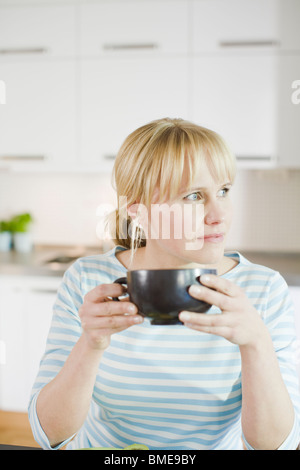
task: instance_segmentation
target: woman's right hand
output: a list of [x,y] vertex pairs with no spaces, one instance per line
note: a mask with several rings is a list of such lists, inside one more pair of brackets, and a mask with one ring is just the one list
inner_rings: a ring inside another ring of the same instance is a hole
[[143,322],[143,317],[137,314],[138,310],[136,306],[125,298],[118,301],[112,300],[112,297],[118,297],[125,293],[125,289],[122,285],[114,284],[102,284],[93,289],[84,297],[84,301],[79,310],[79,315],[83,332],[82,334],[86,339],[90,347],[93,349],[103,350],[107,348],[110,343],[110,339],[111,335],[126,329],[133,325]]

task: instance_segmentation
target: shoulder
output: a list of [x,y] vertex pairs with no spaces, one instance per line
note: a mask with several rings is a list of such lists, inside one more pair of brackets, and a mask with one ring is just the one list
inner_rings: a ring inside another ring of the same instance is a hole
[[278,302],[289,295],[287,283],[281,274],[277,271],[266,266],[252,262],[237,251],[234,255],[239,258],[239,264],[229,273],[228,278],[243,288],[256,305],[261,304],[259,305]]
[[279,279],[284,280],[279,272],[267,266],[255,263],[248,259],[242,254],[239,252],[228,252],[226,255],[238,261],[236,268],[232,270],[232,273],[239,278],[245,278],[249,280],[256,280],[258,284],[259,282],[268,283],[272,283],[278,281]]
[[111,283],[119,277],[123,276],[126,269],[120,264],[115,255],[116,253],[116,248],[114,248],[105,253],[96,254],[79,258],[66,270],[64,277],[65,281],[69,282],[70,281],[79,285],[81,290],[86,292],[102,283]]

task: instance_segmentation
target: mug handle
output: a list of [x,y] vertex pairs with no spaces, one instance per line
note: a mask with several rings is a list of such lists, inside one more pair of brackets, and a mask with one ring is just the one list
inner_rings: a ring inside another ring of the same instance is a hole
[[[124,284],[127,286],[127,277],[122,277],[117,279],[113,282],[121,285]],[[115,301],[119,301],[121,300],[117,297],[116,297],[111,298]]]

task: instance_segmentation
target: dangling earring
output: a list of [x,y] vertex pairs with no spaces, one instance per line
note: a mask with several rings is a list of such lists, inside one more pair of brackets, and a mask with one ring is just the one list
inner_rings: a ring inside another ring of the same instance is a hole
[[136,246],[137,248],[145,245],[146,235],[146,234],[145,230],[143,226],[140,222],[140,219],[138,215],[133,221],[133,226],[134,240],[133,240],[136,244]]

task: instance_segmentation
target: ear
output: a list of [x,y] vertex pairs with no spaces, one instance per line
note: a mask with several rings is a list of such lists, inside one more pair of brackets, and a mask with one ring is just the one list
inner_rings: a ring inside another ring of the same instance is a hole
[[141,206],[137,203],[136,203],[129,205],[127,208],[127,212],[130,217],[134,220],[138,216],[139,206]]
[[133,219],[131,220],[136,220],[137,222],[143,226],[147,225],[148,219],[148,211],[145,205],[137,202],[134,203],[127,207],[127,211],[128,215]]

